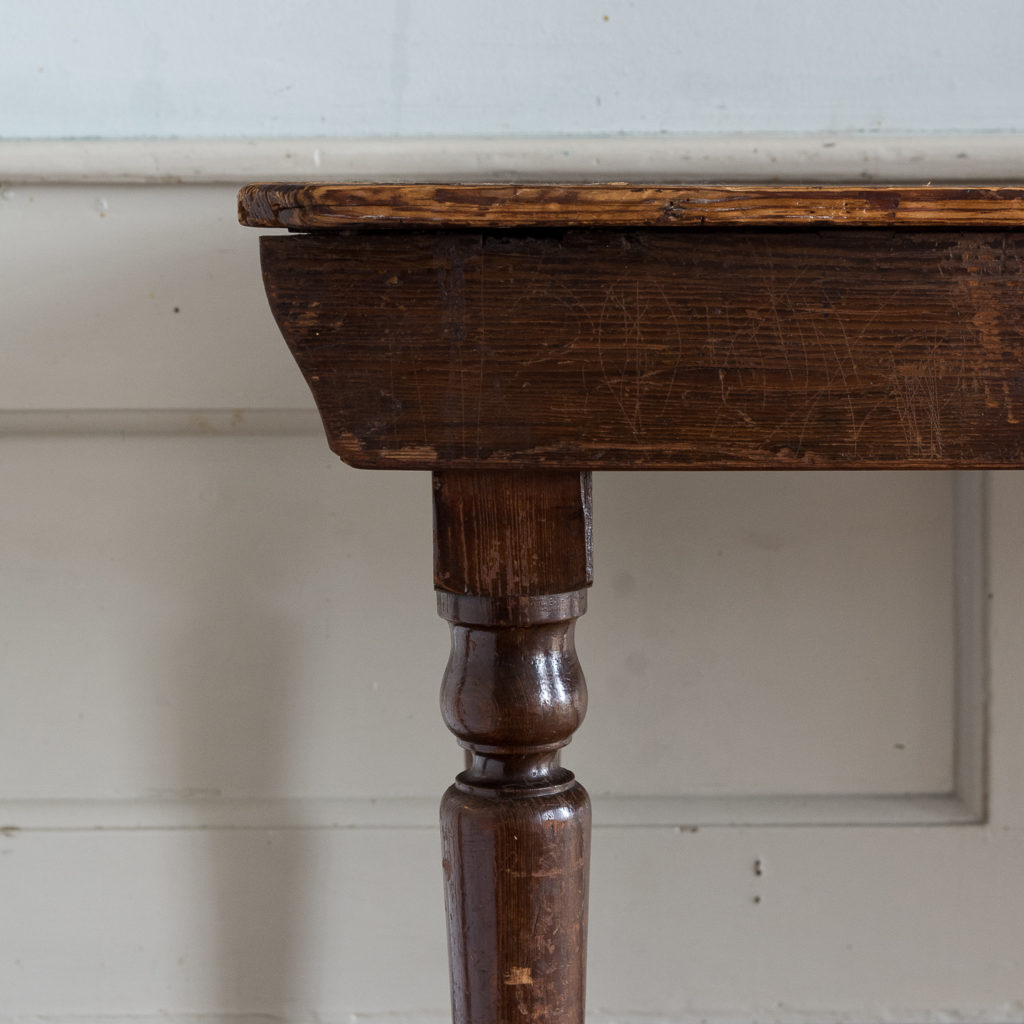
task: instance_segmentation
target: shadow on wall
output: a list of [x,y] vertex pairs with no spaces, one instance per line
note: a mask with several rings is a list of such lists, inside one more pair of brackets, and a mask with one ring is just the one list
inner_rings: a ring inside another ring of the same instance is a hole
[[[375,998],[386,1009],[404,990],[424,991],[421,975],[380,985],[390,968],[396,928],[431,969],[421,968],[443,990],[445,949],[440,895],[439,838],[435,829],[336,829],[316,810],[322,800],[353,799],[358,807],[409,794],[435,801],[461,760],[437,712],[437,690],[448,647],[446,631],[434,611],[430,579],[429,516],[418,515],[417,504],[430,508],[427,474],[356,474],[338,463],[319,436],[198,437],[145,439],[146,458],[161,466],[160,499],[135,502],[133,515],[148,517],[130,529],[151,539],[152,551],[133,553],[133,571],[149,572],[142,594],[162,594],[139,643],[141,688],[149,692],[152,754],[139,753],[172,788],[157,795],[185,804],[184,818],[198,825],[170,869],[188,876],[173,887],[189,905],[182,914],[186,977],[174,981],[175,1001],[211,1012],[307,1015],[327,1004],[353,1009]],[[411,675],[410,651],[434,652],[427,666]]]
[[[177,590],[181,603],[155,643],[168,645],[167,653],[152,660],[163,667],[162,696],[172,704],[177,768],[174,798],[188,800],[202,822],[220,799],[276,799],[288,793],[295,757],[294,703],[300,674],[301,633],[280,599],[289,563],[302,562],[303,531],[281,538],[278,517],[259,513],[273,503],[273,495],[257,493],[272,483],[270,473],[256,478],[241,492],[227,484],[220,459],[196,458],[196,476],[182,483],[197,499],[186,504],[193,516],[177,523],[168,538],[179,550],[179,569],[189,577]],[[190,848],[189,885],[181,890],[194,899],[190,920],[188,963],[196,974],[189,985],[199,1005],[212,1012],[285,1012],[301,1004],[306,984],[298,965],[309,962],[304,945],[312,896],[317,887],[312,848],[317,833],[301,827],[301,813],[293,801],[277,799],[272,828],[205,827]],[[191,443],[211,455],[226,447],[198,438]]]

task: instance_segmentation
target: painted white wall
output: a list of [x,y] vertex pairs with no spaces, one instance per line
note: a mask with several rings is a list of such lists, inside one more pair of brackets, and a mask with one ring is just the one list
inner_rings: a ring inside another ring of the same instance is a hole
[[[234,224],[234,181],[276,173],[469,176],[858,177],[1020,176],[1024,3],[747,2],[175,2],[44,0],[11,6],[0,40],[0,139],[0,168],[0,1024],[440,1023],[448,1003],[435,802],[461,761],[435,706],[448,640],[431,594],[428,478],[347,470],[325,449],[308,396],[265,308],[253,233]],[[1024,493],[1016,475],[880,474],[600,474],[596,480],[597,580],[578,638],[592,697],[587,721],[565,757],[596,797],[589,1018],[602,1024],[1024,1022],[1024,774],[1018,752],[1024,728]]]
[[1024,34],[1024,7],[1016,0],[715,0],[290,0],[38,0],[7,4],[0,44],[0,138],[534,135],[721,132],[925,132],[1024,131],[1024,68],[1019,43]]

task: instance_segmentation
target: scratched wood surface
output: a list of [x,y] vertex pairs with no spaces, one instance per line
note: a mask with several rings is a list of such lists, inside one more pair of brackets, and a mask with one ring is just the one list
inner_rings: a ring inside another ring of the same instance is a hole
[[817,223],[856,226],[1024,226],[1024,187],[936,187],[762,186],[658,186],[617,183],[593,185],[427,184],[268,183],[247,185],[239,193],[239,219],[247,226],[291,228],[299,231],[334,229],[355,225],[367,227],[466,226],[470,227],[647,226],[797,226]]
[[1024,463],[1024,236],[1017,231],[838,229],[820,230],[571,230],[529,234],[503,231],[363,232],[262,238],[264,275],[272,309],[320,407],[331,447],[352,465],[383,468],[508,467],[612,468],[904,468],[1011,467]]

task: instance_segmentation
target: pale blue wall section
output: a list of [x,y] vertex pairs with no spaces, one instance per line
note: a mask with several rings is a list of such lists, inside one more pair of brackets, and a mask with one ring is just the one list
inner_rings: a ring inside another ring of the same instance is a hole
[[0,45],[0,138],[143,137],[525,135],[766,131],[921,132],[1024,130],[1024,3],[1019,0],[592,0],[119,0],[9,0]]

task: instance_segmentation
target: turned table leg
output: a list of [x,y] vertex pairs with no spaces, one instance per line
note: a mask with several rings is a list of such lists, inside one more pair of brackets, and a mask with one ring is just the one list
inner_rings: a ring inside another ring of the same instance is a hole
[[560,752],[584,717],[587,693],[573,643],[575,619],[584,612],[590,577],[590,473],[521,471],[446,471],[434,473],[435,571],[439,613],[451,624],[452,652],[443,680],[441,703],[445,722],[468,752],[467,767],[442,799],[441,818],[454,1024],[583,1024],[584,1006],[590,807],[586,791],[560,763]]

